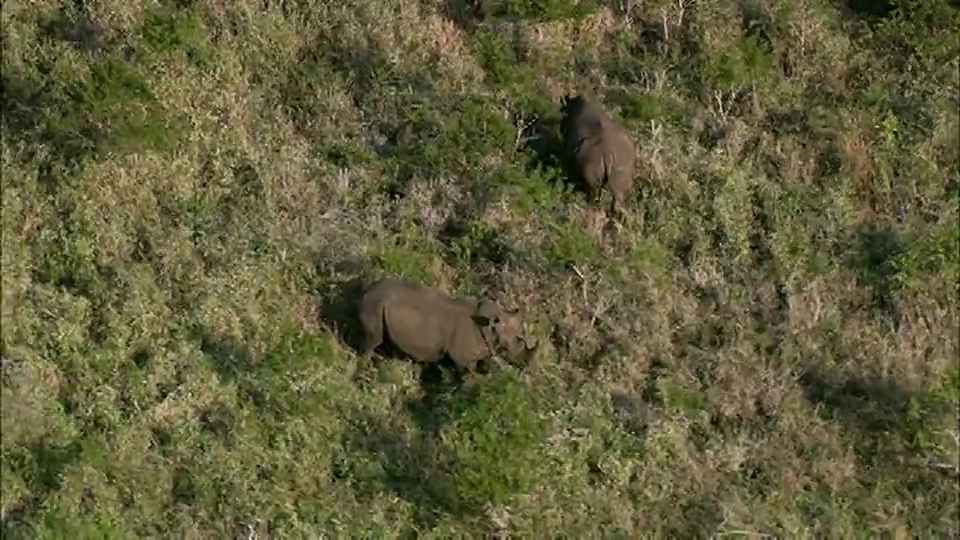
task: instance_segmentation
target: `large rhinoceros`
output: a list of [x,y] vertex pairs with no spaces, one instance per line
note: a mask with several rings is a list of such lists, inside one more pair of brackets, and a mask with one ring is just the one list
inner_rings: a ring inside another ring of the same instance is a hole
[[605,186],[611,193],[610,217],[623,213],[627,195],[634,185],[634,177],[636,156],[633,144],[626,132],[609,117],[599,105],[579,95],[567,95],[561,99],[561,135],[563,139],[563,152],[562,159],[572,182],[583,184],[587,191],[587,198],[592,204],[599,202],[601,188]]
[[395,346],[418,362],[435,362],[447,356],[459,367],[469,373],[473,372],[479,362],[503,350],[512,361],[524,356],[529,360],[536,351],[536,346],[531,347],[523,335],[523,321],[518,311],[507,311],[491,299],[453,298],[439,290],[402,278],[388,277],[375,282],[364,294],[359,307],[359,316],[366,335],[362,355],[367,360],[376,348],[388,338]]

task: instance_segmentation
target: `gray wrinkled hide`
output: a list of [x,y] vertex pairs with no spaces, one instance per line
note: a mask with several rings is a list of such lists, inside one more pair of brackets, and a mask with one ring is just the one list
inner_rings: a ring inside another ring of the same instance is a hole
[[612,195],[610,215],[622,214],[628,192],[633,188],[636,156],[633,144],[626,132],[608,117],[599,105],[591,102],[581,95],[563,97],[562,104],[561,134],[563,139],[563,161],[573,182],[582,182],[586,188],[588,200],[593,203],[598,202],[601,190],[605,185]]
[[[502,347],[511,358],[519,357],[524,350],[525,341],[521,335],[523,323],[519,313],[506,311],[493,301],[486,299],[452,298],[441,291],[409,280],[397,278],[385,278],[371,285],[361,300],[359,314],[365,332],[364,357],[369,357],[376,347],[387,339],[418,362],[437,362],[446,354],[462,369],[473,371],[479,361],[491,356],[491,348]],[[527,353],[532,353],[533,348],[526,348]]]

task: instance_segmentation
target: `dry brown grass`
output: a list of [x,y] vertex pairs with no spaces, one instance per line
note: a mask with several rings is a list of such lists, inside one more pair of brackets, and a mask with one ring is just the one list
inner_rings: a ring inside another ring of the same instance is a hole
[[[2,518],[5,537],[99,536],[268,537],[348,536],[577,535],[586,537],[955,535],[958,527],[956,476],[928,466],[929,457],[957,463],[958,354],[957,79],[942,68],[958,46],[910,18],[868,21],[829,1],[806,1],[750,10],[734,2],[625,2],[563,17],[455,19],[465,7],[437,1],[383,0],[342,3],[199,2],[184,8],[133,2],[100,2],[88,9],[103,48],[90,52],[45,28],[74,28],[77,14],[57,2],[7,2],[2,11],[4,109],[2,231]],[[524,369],[499,368],[465,388],[450,389],[410,362],[385,362],[369,386],[354,381],[357,357],[347,343],[350,280],[384,273],[407,275],[458,293],[489,291],[526,310],[544,347],[537,361]],[[594,94],[622,121],[637,141],[642,194],[630,202],[630,226],[593,235],[591,210],[579,194],[562,192],[551,169],[536,169],[533,153],[515,147],[515,113],[555,123],[558,97],[574,90]],[[909,80],[890,67],[901,59],[883,45],[890,34],[906,36],[918,50]],[[113,83],[82,86],[113,61]],[[752,42],[741,26],[744,9],[763,32]],[[946,1],[926,0],[923,6],[957,17]]]

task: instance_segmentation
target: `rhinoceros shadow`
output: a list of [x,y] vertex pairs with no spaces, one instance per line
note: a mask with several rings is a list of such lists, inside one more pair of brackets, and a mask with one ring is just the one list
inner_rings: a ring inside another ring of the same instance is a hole
[[321,323],[327,327],[349,347],[358,354],[362,353],[364,331],[359,319],[358,305],[370,280],[368,276],[362,275],[334,285],[326,294],[322,295],[319,304]]

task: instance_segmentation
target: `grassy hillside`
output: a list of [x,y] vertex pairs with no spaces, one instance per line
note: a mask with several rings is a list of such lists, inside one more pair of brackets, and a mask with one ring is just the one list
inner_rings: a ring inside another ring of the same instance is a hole
[[[943,537],[960,531],[957,480],[960,326],[958,303],[960,167],[958,3],[950,1],[693,0],[344,0],[337,2],[218,0],[64,2],[9,0],[3,5],[2,280],[2,525],[5,538],[251,538],[516,536],[643,537]],[[493,369],[461,387],[400,359],[364,371],[348,344],[355,282],[384,274],[405,275],[462,295],[489,291],[524,311],[542,350],[530,366]],[[638,146],[638,184],[625,225],[604,227],[599,212],[560,180],[554,148],[560,96],[577,91],[594,97],[628,128]]]

